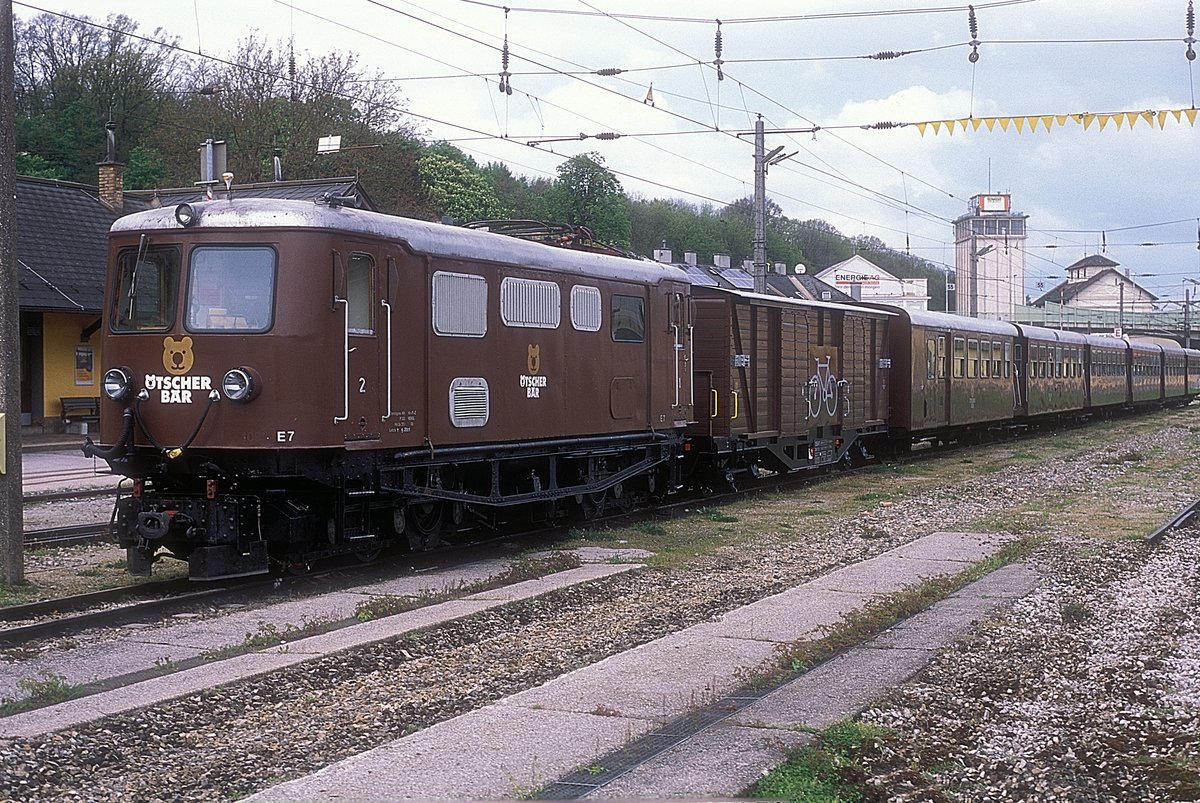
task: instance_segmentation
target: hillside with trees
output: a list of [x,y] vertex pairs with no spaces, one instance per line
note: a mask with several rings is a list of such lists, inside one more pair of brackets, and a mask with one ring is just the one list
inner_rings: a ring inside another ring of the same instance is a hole
[[[481,165],[450,143],[430,142],[409,115],[397,84],[359,63],[355,55],[334,50],[317,57],[295,54],[289,42],[268,42],[251,33],[228,56],[196,58],[176,48],[178,39],[161,30],[142,32],[131,18],[115,14],[102,23],[43,14],[15,24],[17,173],[94,184],[96,163],[105,153],[104,122],[113,120],[126,189],[190,186],[197,176],[196,146],[210,137],[228,142],[229,167],[240,184],[271,180],[273,153],[282,153],[286,178],[358,175],[383,211],[430,220],[527,219],[587,226],[598,240],[647,255],[664,243],[678,255],[693,250],[707,264],[715,253],[729,255],[736,265],[751,255],[753,230],[751,198],[741,198],[723,207],[630,195],[598,152],[583,153],[563,160],[552,178],[517,175],[501,162]],[[945,274],[930,262],[890,249],[875,237],[845,235],[824,221],[791,219],[769,200],[766,227],[768,260],[818,271],[859,253],[898,277],[927,277],[932,307],[944,298]],[[343,151],[317,156],[315,142],[332,131],[342,135]]]

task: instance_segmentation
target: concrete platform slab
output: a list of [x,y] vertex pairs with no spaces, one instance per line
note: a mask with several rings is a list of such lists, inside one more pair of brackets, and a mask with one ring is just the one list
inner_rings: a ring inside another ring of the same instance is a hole
[[955,593],[952,597],[968,595],[991,599],[1011,600],[1023,597],[1031,591],[1041,576],[1034,570],[1023,564],[1010,564],[977,580],[968,587]]
[[820,637],[823,630],[838,623],[850,611],[862,607],[873,595],[864,593],[835,591],[812,587],[807,584],[730,612],[714,622],[696,626],[694,632],[728,637],[753,639],[784,643]]
[[601,788],[586,795],[587,799],[638,799],[735,797],[762,777],[763,767],[773,767],[783,762],[790,752],[812,741],[814,735],[785,730],[740,727],[720,724],[638,766]]
[[643,720],[507,706],[491,706],[436,725],[376,749],[332,765],[308,777],[274,787],[247,798],[252,801],[375,800],[465,800],[519,798],[598,755],[614,749],[645,732],[652,724]]
[[510,562],[503,560],[481,561],[445,571],[400,577],[364,586],[356,592],[363,595],[415,596],[452,590],[483,581],[496,576],[507,570]]
[[177,662],[197,657],[203,651],[199,648],[150,642],[124,641],[120,652],[115,652],[106,644],[95,645],[66,653],[51,653],[35,663],[0,663],[0,698],[22,699],[28,695],[18,685],[22,679],[37,679],[44,673],[62,678],[65,683],[75,686],[82,685],[171,662]]
[[522,706],[583,713],[605,711],[623,716],[661,721],[675,716],[692,707],[708,704],[746,681],[745,670],[758,667],[774,653],[775,645],[770,642],[715,637],[695,634],[688,629],[612,657],[501,701],[500,706]]
[[730,719],[731,724],[784,729],[796,727],[823,729],[865,707],[885,690],[904,681],[927,663],[934,651],[926,649],[874,649],[860,648],[844,654],[820,666],[747,708]]
[[466,596],[464,600],[485,600],[503,602],[509,602],[540,595],[561,588],[631,570],[637,568],[641,568],[641,564],[586,564],[580,567],[503,587]]
[[936,532],[898,547],[884,554],[913,559],[926,559],[949,560],[972,563],[995,553],[1005,544],[1015,539],[1013,535],[948,532]]
[[[98,709],[103,714],[117,713],[188,695],[198,691],[300,663],[318,656],[385,640],[422,627],[450,620],[503,604],[505,600],[456,600],[302,639],[270,649],[229,658],[76,700],[66,702],[0,720],[0,739],[36,735],[96,719]],[[589,579],[629,571],[637,565],[589,565],[520,584],[527,598]],[[114,674],[124,674],[149,667],[141,665]]]
[[951,560],[939,560],[919,558],[905,558],[889,553],[839,569],[813,581],[809,585],[813,588],[835,591],[884,594],[893,593],[933,577],[956,574],[964,568],[962,562]]

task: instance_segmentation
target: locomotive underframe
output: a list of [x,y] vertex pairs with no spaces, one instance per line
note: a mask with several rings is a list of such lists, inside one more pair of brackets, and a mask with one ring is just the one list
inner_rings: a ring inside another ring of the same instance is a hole
[[483,446],[349,452],[331,450],[191,452],[171,461],[144,447],[112,460],[115,469],[134,478],[134,493],[118,499],[113,524],[119,544],[127,549],[131,573],[147,574],[153,561],[164,555],[188,560],[191,579],[208,580],[265,573],[275,564],[296,565],[340,554],[368,555],[400,539],[417,548],[431,547],[452,532],[480,523],[490,527],[516,520],[558,520],[574,505],[585,518],[597,515],[609,504],[627,508],[637,500],[659,497],[680,486],[681,433],[671,432]]

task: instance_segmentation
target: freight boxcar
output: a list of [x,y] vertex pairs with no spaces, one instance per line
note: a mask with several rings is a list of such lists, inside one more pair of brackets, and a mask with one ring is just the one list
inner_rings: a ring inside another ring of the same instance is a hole
[[779,472],[829,465],[860,453],[873,437],[884,435],[887,425],[888,385],[891,363],[888,342],[888,312],[854,306],[792,300],[695,285],[692,289],[695,326],[694,382],[696,390],[696,422],[687,429],[693,456],[724,474],[727,481],[740,471],[755,471],[760,466]]

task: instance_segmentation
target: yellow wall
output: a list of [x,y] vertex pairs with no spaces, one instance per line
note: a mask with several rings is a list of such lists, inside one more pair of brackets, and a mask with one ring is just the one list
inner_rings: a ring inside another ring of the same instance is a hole
[[[85,344],[80,339],[81,331],[95,322],[99,316],[95,314],[44,313],[43,318],[43,334],[44,418],[58,418],[61,414],[60,397],[73,396],[100,396],[100,377],[103,373],[100,331],[95,332]],[[91,384],[83,385],[76,384],[75,349],[77,345],[88,345],[92,346],[93,354]]]

